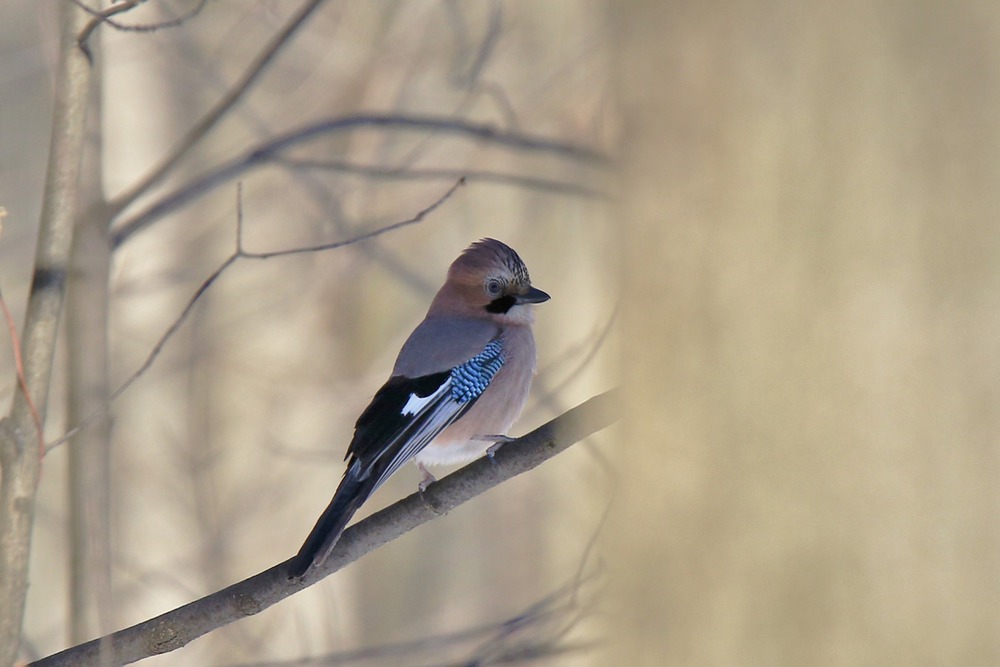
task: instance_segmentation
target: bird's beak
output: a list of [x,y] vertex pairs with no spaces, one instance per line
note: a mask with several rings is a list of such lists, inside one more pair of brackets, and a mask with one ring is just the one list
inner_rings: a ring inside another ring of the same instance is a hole
[[544,302],[550,299],[550,295],[543,291],[530,286],[525,294],[517,295],[516,300],[517,304],[535,304]]

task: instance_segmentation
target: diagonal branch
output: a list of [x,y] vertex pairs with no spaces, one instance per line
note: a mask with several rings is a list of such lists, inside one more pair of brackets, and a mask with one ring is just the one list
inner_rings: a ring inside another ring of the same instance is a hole
[[371,128],[441,133],[482,141],[516,150],[549,153],[561,158],[603,165],[608,159],[597,151],[578,145],[521,133],[502,131],[491,125],[471,123],[459,118],[452,117],[366,114],[326,120],[299,128],[273,138],[244,154],[214,168],[164,196],[136,215],[125,220],[112,234],[112,244],[115,249],[130,237],[164,215],[222,183],[236,178],[253,168],[282,156],[283,152],[323,136],[360,128]]
[[147,176],[125,193],[115,198],[109,205],[114,212],[121,211],[165,177],[198,142],[208,134],[233,106],[237,104],[272,62],[283,47],[297,32],[317,8],[322,4],[324,0],[307,0],[292,17],[279,33],[275,35],[264,49],[251,64],[238,82],[230,88],[223,98],[199,121],[177,145],[171,154]]
[[493,460],[482,458],[429,486],[423,494],[415,493],[349,528],[322,567],[309,571],[300,581],[288,581],[286,574],[287,561],[215,593],[111,635],[76,646],[33,663],[33,667],[98,666],[102,657],[114,664],[126,664],[154,655],[170,652],[219,627],[257,613],[336,572],[382,545],[429,521],[439,517],[504,481],[532,469],[590,435],[611,425],[618,419],[617,390],[610,390],[583,403],[497,451]]

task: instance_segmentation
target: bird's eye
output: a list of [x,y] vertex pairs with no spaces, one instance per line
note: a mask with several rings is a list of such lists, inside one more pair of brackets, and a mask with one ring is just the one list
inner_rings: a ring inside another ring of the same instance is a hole
[[503,284],[500,280],[496,279],[489,279],[486,283],[486,290],[489,295],[494,297],[500,295],[503,288]]

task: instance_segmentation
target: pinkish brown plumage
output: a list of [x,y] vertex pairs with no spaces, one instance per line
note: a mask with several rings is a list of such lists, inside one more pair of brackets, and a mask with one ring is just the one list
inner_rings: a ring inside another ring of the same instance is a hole
[[359,418],[348,451],[348,468],[333,498],[291,564],[288,575],[294,579],[326,559],[352,516],[372,492],[408,460],[414,460],[424,471],[424,465],[465,462],[482,455],[500,436],[504,436],[519,416],[527,398],[535,368],[535,345],[531,329],[533,305],[548,300],[549,295],[531,286],[527,268],[514,250],[495,239],[484,239],[471,245],[450,266],[445,283],[435,296],[426,315],[401,348],[391,376]]

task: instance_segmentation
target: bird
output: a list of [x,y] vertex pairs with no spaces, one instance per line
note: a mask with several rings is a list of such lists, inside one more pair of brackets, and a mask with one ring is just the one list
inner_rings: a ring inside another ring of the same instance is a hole
[[513,249],[497,239],[485,238],[469,245],[450,266],[444,283],[433,298],[425,316],[404,342],[389,377],[356,421],[353,437],[345,455],[346,469],[331,501],[288,566],[288,579],[300,579],[310,568],[320,566],[332,551],[351,518],[376,489],[411,459],[424,474],[421,491],[433,480],[425,466],[463,463],[493,452],[509,439],[506,435],[524,408],[536,367],[536,348],[532,330],[534,305],[550,300],[550,295],[532,285],[525,263]]

